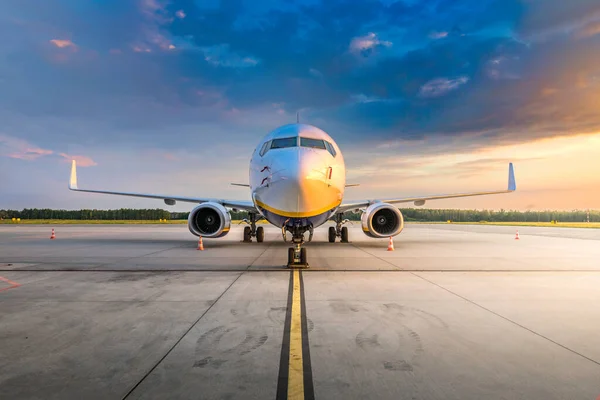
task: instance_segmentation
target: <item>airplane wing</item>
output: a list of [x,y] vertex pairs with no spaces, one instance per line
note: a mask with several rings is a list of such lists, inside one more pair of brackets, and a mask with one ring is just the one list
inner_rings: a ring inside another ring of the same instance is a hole
[[148,194],[128,192],[122,192],[86,189],[78,189],[76,166],[76,161],[73,159],[69,185],[69,189],[73,191],[96,193],[116,195],[158,199],[162,199],[167,205],[173,205],[178,201],[182,202],[197,203],[214,202],[219,203],[226,207],[237,210],[242,210],[252,212],[258,212],[251,201],[240,201],[219,199],[203,198],[196,198],[156,194]]
[[516,189],[516,184],[513,164],[509,162],[508,188],[504,190],[467,193],[451,194],[426,196],[401,198],[379,199],[352,201],[346,202],[341,204],[336,211],[336,213],[341,213],[353,210],[358,210],[367,207],[372,204],[380,202],[394,204],[414,202],[415,206],[421,206],[428,200],[433,200],[453,198],[466,197],[485,195],[498,194],[514,192]]

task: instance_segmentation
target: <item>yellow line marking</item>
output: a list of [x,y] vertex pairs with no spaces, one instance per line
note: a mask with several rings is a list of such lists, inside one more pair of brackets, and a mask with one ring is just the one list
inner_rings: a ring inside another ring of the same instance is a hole
[[261,207],[271,212],[280,216],[287,217],[295,218],[310,217],[319,215],[338,207],[341,203],[341,201],[336,202],[329,206],[317,210],[306,212],[295,212],[280,210],[269,206],[255,199],[256,204]]
[[291,313],[290,336],[289,371],[288,372],[288,399],[304,399],[304,385],[303,368],[302,345],[301,314],[301,302],[300,281],[299,270],[293,271],[293,291]]

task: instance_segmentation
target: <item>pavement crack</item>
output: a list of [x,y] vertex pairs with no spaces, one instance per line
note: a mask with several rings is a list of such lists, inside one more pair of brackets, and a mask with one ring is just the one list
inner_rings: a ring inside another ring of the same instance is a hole
[[264,254],[274,245],[272,244],[271,244],[267,246],[264,251],[259,254],[248,266],[247,269],[248,271]]
[[411,274],[443,290],[471,304],[504,320],[539,337],[564,349],[589,361],[599,366],[600,366],[600,362],[593,359],[552,339],[521,324],[478,303],[438,284],[412,271]]
[[128,398],[141,384],[166,358],[184,338],[198,323],[214,306],[228,291],[239,279],[245,272],[241,272],[231,283],[217,298],[191,325],[183,334],[169,349],[149,370],[121,399],[124,400]]

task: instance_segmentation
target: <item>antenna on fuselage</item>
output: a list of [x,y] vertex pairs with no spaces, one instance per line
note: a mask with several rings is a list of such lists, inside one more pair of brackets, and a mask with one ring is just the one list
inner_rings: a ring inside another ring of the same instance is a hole
[[297,123],[299,123],[299,111],[297,111]]

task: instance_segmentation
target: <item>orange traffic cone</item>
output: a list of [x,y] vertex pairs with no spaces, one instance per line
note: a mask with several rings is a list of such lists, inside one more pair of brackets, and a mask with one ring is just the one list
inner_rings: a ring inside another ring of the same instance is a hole
[[55,237],[55,232],[53,228],[51,234],[50,239],[55,239],[56,235]]
[[519,233],[517,229],[516,234],[515,240],[519,240]]
[[392,251],[396,250],[394,248],[392,237],[390,237],[389,240],[388,248],[387,251]]
[[201,235],[199,238],[197,250],[204,251],[203,241]]

